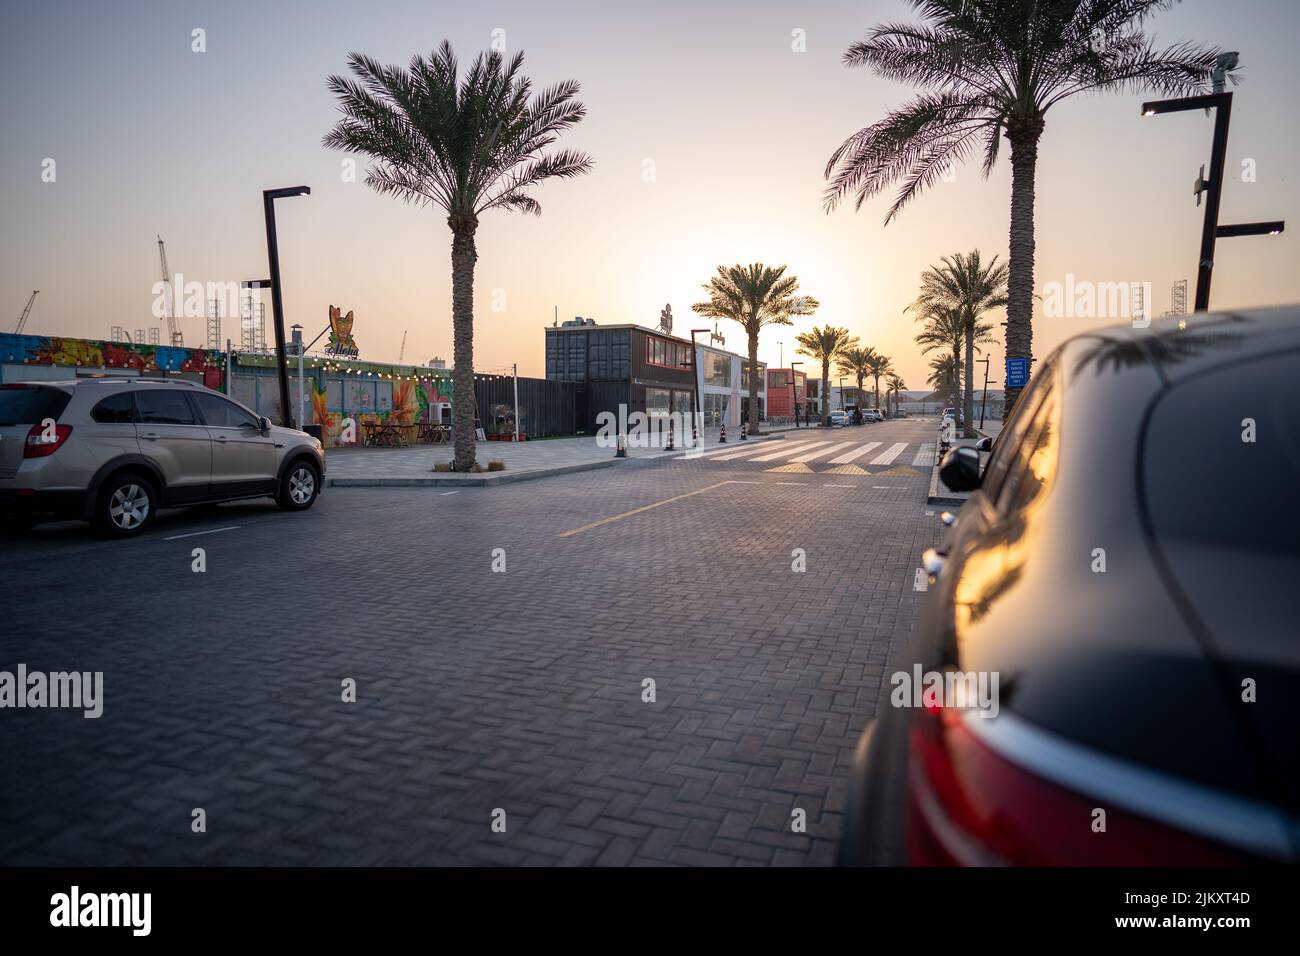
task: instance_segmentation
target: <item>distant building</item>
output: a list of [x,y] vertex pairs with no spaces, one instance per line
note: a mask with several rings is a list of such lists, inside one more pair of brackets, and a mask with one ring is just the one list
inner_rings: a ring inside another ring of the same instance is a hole
[[767,394],[769,415],[773,418],[792,418],[797,415],[803,418],[807,413],[809,398],[807,374],[801,371],[788,368],[786,369],[769,369],[767,373]]
[[[546,379],[577,383],[577,428],[588,433],[597,431],[597,416],[606,411],[617,415],[623,405],[628,415],[640,412],[652,417],[675,412],[688,417],[695,411],[698,368],[699,405],[706,427],[724,423],[737,428],[748,406],[747,362],[742,356],[700,343],[696,348],[698,362],[692,358],[690,340],[631,324],[597,326],[593,320],[577,318],[546,330]],[[765,366],[759,363],[759,411],[763,417],[766,394]]]

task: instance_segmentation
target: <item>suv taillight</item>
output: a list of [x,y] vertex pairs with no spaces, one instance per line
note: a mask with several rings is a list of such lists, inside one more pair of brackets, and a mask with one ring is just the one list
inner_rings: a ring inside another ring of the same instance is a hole
[[[917,712],[911,733],[907,820],[909,861],[912,865],[1137,866],[1211,866],[1240,865],[1259,861],[1225,846],[1129,812],[1105,800],[1071,791],[1028,771],[985,746],[965,725],[960,710],[941,708]],[[1093,830],[1095,808],[1105,809],[1105,832]]]
[[45,457],[50,455],[57,451],[67,439],[72,431],[72,426],[64,424],[58,424],[54,426],[54,436],[47,437],[45,428],[38,423],[30,429],[26,438],[23,457],[27,459]]

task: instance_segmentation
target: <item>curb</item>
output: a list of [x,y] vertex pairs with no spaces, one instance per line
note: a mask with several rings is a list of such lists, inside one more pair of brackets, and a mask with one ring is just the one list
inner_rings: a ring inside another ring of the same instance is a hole
[[355,488],[378,487],[486,487],[610,467],[625,461],[636,459],[612,459],[524,471],[458,475],[448,472],[448,477],[358,478],[327,478],[326,487]]

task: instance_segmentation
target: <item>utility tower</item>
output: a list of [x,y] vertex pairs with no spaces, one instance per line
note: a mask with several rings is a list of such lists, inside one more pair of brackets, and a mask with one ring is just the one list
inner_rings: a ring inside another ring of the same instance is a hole
[[399,364],[403,362],[404,357],[404,353],[407,336],[407,332],[408,331],[404,330],[403,337],[399,353]]
[[32,292],[26,305],[19,317],[15,331],[15,335],[21,333],[28,319],[39,289]]
[[1188,283],[1185,278],[1174,283],[1171,289],[1171,305],[1170,312],[1174,315],[1186,315],[1187,295],[1187,289]]
[[220,298],[213,298],[206,324],[206,348],[210,350],[214,349],[219,350],[221,346],[221,333]]
[[176,346],[183,346],[183,336],[178,326],[175,310],[176,291],[173,284],[166,257],[164,242],[159,235],[157,240],[160,260],[161,277],[166,290],[165,309],[168,330],[169,344]]

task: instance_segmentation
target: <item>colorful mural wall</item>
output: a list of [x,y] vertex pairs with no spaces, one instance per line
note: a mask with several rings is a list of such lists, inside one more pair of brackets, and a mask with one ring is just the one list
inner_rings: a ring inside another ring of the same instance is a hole
[[145,374],[152,372],[184,372],[201,374],[206,387],[221,390],[225,380],[225,355],[222,351],[169,346],[136,344],[60,337],[0,333],[0,363],[45,366],[66,366],[86,368],[129,369]]

